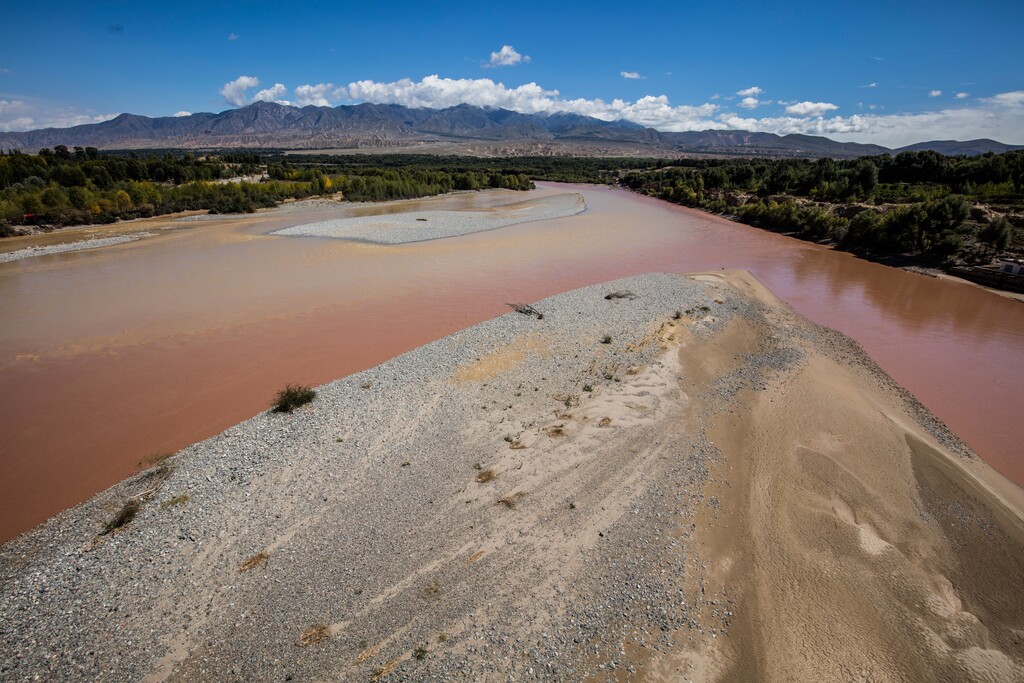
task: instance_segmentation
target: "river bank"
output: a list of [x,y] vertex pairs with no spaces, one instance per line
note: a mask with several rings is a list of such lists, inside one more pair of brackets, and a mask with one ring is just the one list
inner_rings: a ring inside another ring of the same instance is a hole
[[[534,303],[543,319],[510,312],[318,389],[317,399],[290,415],[261,413],[68,511],[0,549],[4,599],[0,605],[4,678],[195,680],[350,678],[454,680],[512,673],[517,679],[649,676],[653,681],[727,676],[835,678],[853,667],[871,678],[1013,680],[1024,658],[1014,630],[1022,627],[1020,490],[1000,479],[844,337],[802,320],[746,274],[727,273],[702,276],[645,275],[571,291]],[[131,499],[140,505],[134,518],[104,534]]]

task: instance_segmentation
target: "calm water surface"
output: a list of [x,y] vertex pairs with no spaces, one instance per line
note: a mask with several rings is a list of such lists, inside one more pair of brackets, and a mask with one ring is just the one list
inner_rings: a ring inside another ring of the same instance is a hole
[[0,265],[0,540],[7,539],[134,472],[140,460],[205,438],[266,408],[275,391],[288,382],[321,383],[364,369],[419,345],[507,311],[506,302],[535,300],[571,288],[650,271],[682,272],[726,268],[746,268],[807,318],[844,331],[993,465],[1018,483],[1024,482],[1022,391],[1024,384],[1024,304],[967,285],[915,275],[683,208],[607,188],[545,184],[532,196],[568,191],[583,192],[589,209],[581,215],[448,239],[394,247],[266,235],[277,228],[326,218],[406,210],[487,208],[524,200],[523,193],[491,192],[392,204],[188,223],[146,240],[93,251],[66,253]]

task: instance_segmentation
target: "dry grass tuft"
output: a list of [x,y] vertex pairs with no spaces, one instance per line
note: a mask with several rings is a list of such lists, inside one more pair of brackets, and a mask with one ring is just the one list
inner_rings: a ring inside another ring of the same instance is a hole
[[381,648],[381,644],[379,644],[365,649],[356,657],[355,662],[358,665],[362,664],[374,657]]
[[503,505],[510,510],[516,508],[520,500],[527,495],[523,492],[516,492],[516,493],[507,495],[501,498],[499,498],[496,504]]
[[269,557],[269,553],[264,551],[252,556],[243,562],[239,567],[238,572],[246,572],[264,563]]
[[375,669],[371,678],[372,681],[379,681],[393,672],[401,662],[401,658],[397,658]]
[[298,638],[295,643],[295,647],[306,647],[323,641],[330,637],[331,634],[328,626],[323,624],[316,624],[305,630]]
[[475,479],[476,482],[481,484],[486,483],[494,479],[496,475],[493,470],[490,469],[479,472]]
[[517,450],[526,448],[525,444],[523,444],[521,440],[515,440],[510,443],[510,449]]
[[598,423],[598,427],[609,427],[611,424],[612,420],[608,417],[603,417]]
[[161,503],[161,509],[169,509],[187,503],[190,499],[190,495],[186,493],[167,500]]
[[557,425],[546,427],[543,430],[549,437],[554,438],[564,436],[567,434],[564,428],[564,424],[561,425]]
[[140,510],[141,506],[137,499],[132,498],[126,501],[116,516],[105,525],[102,535],[107,535],[123,527],[132,521]]
[[440,582],[435,579],[423,587],[421,591],[421,596],[424,598],[433,598],[435,599],[439,597],[441,592]]

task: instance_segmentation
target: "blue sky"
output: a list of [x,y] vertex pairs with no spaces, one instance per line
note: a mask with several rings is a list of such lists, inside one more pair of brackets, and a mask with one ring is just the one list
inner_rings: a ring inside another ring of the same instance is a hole
[[441,108],[460,102],[528,111],[573,111],[605,118],[626,118],[664,130],[726,128],[823,134],[833,138],[896,145],[927,139],[988,137],[1024,145],[1024,2],[796,3],[586,2],[433,3],[429,2],[207,2],[7,2],[0,5],[0,24],[6,28],[0,50],[0,130],[16,130],[100,120],[124,112],[166,117],[181,112],[219,111],[261,98],[299,104],[339,105],[371,100]]

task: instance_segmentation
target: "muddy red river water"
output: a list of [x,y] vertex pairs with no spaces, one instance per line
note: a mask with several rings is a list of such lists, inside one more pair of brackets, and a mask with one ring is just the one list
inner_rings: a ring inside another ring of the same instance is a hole
[[997,469],[1019,484],[1024,482],[1022,391],[1024,384],[1024,304],[966,284],[908,273],[692,210],[608,188],[544,184],[534,195],[581,191],[589,208],[583,214],[454,238],[396,246],[267,235],[277,228],[328,218],[408,210],[485,208],[523,200],[524,194],[500,191],[368,207],[345,207],[187,223],[152,221],[146,227],[175,226],[139,241],[99,249],[31,258],[0,265],[0,540],[6,540],[135,472],[140,461],[206,438],[267,408],[274,392],[288,382],[319,384],[364,369],[426,342],[508,311],[506,302],[531,301],[572,288],[649,271],[682,272],[726,268],[746,268],[804,316],[852,336],[883,367]]

